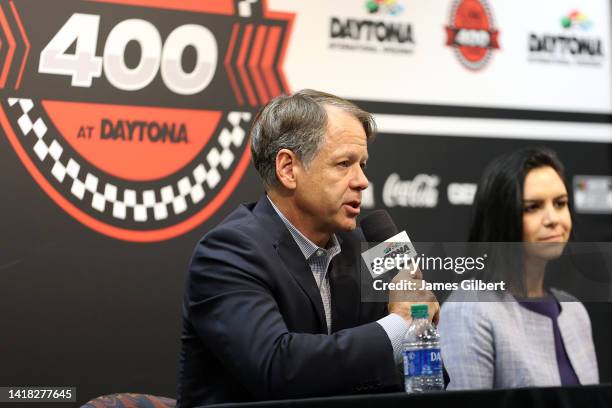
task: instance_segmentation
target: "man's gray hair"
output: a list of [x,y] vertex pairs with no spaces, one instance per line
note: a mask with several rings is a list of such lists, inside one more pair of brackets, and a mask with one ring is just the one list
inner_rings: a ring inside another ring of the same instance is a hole
[[276,175],[276,156],[281,149],[287,149],[295,153],[307,168],[323,144],[328,118],[325,106],[331,106],[339,108],[355,117],[362,124],[368,142],[373,138],[376,131],[376,125],[372,115],[346,100],[331,94],[309,89],[304,89],[289,96],[283,95],[276,97],[260,110],[255,119],[250,132],[250,146],[254,165],[260,176],[266,189],[274,188],[279,184]]

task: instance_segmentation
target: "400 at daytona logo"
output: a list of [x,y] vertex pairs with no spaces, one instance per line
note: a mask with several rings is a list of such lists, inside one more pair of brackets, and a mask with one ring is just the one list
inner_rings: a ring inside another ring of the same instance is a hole
[[264,0],[182,0],[54,0],[42,5],[39,0],[0,1],[0,23],[3,45],[0,49],[0,125],[19,158],[33,178],[54,202],[78,221],[99,232],[117,239],[144,242],[160,241],[181,235],[204,222],[222,206],[240,181],[250,160],[247,137],[248,127],[258,108],[276,95],[290,92],[281,68],[294,15],[269,11]]
[[499,49],[499,31],[495,25],[491,8],[486,0],[453,0],[448,24],[445,28],[447,39],[446,45],[452,48],[457,58],[465,68],[475,71],[485,68],[491,57],[494,49]]

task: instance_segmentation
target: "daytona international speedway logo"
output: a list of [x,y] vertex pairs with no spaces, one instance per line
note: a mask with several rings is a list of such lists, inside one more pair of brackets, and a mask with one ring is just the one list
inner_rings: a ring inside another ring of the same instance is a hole
[[492,12],[486,0],[455,0],[452,5],[449,21],[449,23],[445,28],[447,36],[447,40],[446,45],[452,47],[457,57],[463,66],[471,70],[478,70],[486,66],[492,55],[494,49],[499,49],[499,41],[498,43],[499,31],[495,27]]
[[278,94],[290,92],[281,69],[293,15],[270,12],[264,2],[253,0],[179,1],[165,0],[55,0],[52,7],[42,7],[38,0],[0,1],[0,26],[7,41],[1,49],[3,61],[0,71],[0,125],[22,163],[46,194],[76,220],[99,232],[120,240],[147,242],[164,240],[181,235],[204,222],[222,206],[240,181],[250,161],[246,132],[257,109]]

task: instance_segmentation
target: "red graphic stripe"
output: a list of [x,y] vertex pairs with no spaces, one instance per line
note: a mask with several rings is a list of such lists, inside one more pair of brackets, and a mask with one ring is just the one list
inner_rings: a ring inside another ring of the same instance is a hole
[[2,28],[6,35],[9,46],[6,59],[0,75],[0,88],[4,88],[10,69],[16,48],[16,44],[9,25],[3,10],[0,6],[0,24]]
[[249,78],[244,65],[245,65],[246,55],[248,51],[250,45],[253,29],[253,24],[248,24],[245,28],[245,30],[237,63],[238,70],[244,86],[247,96],[248,101],[251,106],[257,106],[257,101],[253,89],[250,83]]
[[229,80],[237,101],[241,107],[244,103],[244,99],[241,93],[236,79],[234,73],[231,63],[237,36],[240,27],[240,23],[235,23],[232,28],[232,32],[228,48],[225,58],[224,63]]
[[179,10],[203,13],[210,13],[227,15],[231,15],[235,14],[235,9],[233,0],[149,0],[88,0],[94,2],[109,3],[156,8]]
[[494,30],[490,31],[490,42],[489,47],[491,48],[498,49],[500,48],[499,43],[499,31],[497,30]]
[[30,49],[30,43],[27,36],[20,18],[16,8],[13,1],[11,0],[10,5],[25,45],[25,49],[20,68],[17,80],[15,85],[15,89],[18,89],[20,85],[22,77],[26,64]]
[[22,162],[30,174],[39,185],[51,199],[70,215],[86,226],[105,235],[121,240],[137,242],[153,242],[165,240],[179,236],[195,228],[217,212],[233,192],[247,169],[250,159],[250,149],[246,148],[233,173],[218,194],[201,210],[189,219],[169,227],[148,231],[137,231],[116,227],[102,222],[85,213],[70,202],[57,191],[42,174],[25,151],[13,130],[3,108],[0,105],[0,123],[8,139]]
[[272,11],[268,9],[268,0],[263,0],[263,10],[264,18],[268,19],[287,20],[287,26],[286,35],[283,40],[281,53],[276,66],[278,72],[285,92],[290,94],[290,88],[288,84],[284,70],[284,62],[286,53],[288,46],[290,35],[291,34],[295,15],[294,13],[287,13]]
[[267,30],[267,26],[259,26],[257,29],[253,47],[249,61],[249,70],[253,79],[257,93],[262,104],[266,104],[269,99],[264,82],[259,71],[259,67],[260,59]]
[[279,95],[282,93],[274,72],[274,59],[277,51],[281,33],[281,28],[277,26],[274,26],[269,28],[266,42],[266,46],[262,58],[261,65],[266,84],[268,87],[269,92],[272,97]]

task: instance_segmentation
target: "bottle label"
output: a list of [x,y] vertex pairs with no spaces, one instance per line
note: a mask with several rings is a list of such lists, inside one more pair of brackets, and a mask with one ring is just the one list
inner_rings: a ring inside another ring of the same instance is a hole
[[404,370],[405,376],[437,375],[442,374],[442,363],[440,349],[438,348],[426,348],[428,349],[406,350],[404,352]]

